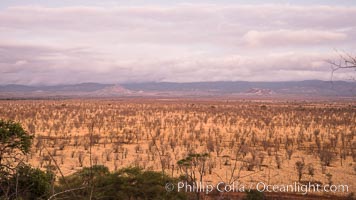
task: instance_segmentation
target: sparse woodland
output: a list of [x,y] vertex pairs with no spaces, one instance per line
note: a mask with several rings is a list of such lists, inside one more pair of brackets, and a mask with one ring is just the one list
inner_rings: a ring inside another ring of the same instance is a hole
[[197,101],[189,100],[125,100],[21,100],[0,102],[0,118],[13,120],[19,122],[31,133],[35,135],[31,150],[24,160],[33,166],[45,170],[51,170],[54,174],[67,176],[92,165],[105,165],[113,172],[126,167],[138,167],[145,170],[153,170],[191,182],[196,181],[231,183],[235,181],[247,184],[262,181],[269,184],[290,184],[295,181],[303,182],[343,184],[350,184],[350,191],[356,191],[356,102],[343,102],[335,103],[321,102],[317,103],[293,102],[222,101],[218,100]]

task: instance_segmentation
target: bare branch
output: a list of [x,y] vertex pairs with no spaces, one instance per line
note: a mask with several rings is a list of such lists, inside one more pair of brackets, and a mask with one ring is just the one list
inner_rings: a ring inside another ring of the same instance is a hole
[[351,54],[344,51],[341,52],[336,49],[335,50],[335,51],[338,55],[339,59],[335,61],[336,60],[328,60],[324,61],[329,64],[330,64],[331,70],[331,76],[330,78],[332,82],[332,80],[335,72],[339,70],[344,70],[355,69],[356,72],[356,56],[351,55]]

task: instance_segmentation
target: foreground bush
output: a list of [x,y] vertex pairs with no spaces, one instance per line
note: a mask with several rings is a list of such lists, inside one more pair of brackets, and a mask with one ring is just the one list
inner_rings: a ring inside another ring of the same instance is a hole
[[243,199],[248,200],[264,200],[265,198],[264,193],[260,192],[256,190],[252,190],[250,191],[246,191],[246,197]]
[[44,172],[39,169],[32,168],[26,165],[18,166],[16,173],[11,176],[12,177],[6,178],[2,178],[0,184],[1,185],[0,190],[0,199],[46,199],[49,195],[51,190],[52,182],[54,176],[52,173]]
[[64,178],[60,178],[58,182],[54,182],[54,174],[46,172],[25,165],[18,168],[14,175],[7,179],[3,178],[0,183],[0,199],[62,199],[74,199],[78,200],[85,199],[102,199],[106,200],[135,199],[186,199],[185,193],[180,193],[173,191],[168,193],[165,189],[165,182],[176,183],[176,180],[167,176],[162,176],[161,172],[148,171],[144,171],[138,168],[124,168],[116,172],[109,172],[108,168],[104,166],[94,166],[91,168],[84,168],[74,174]]
[[84,168],[76,173],[64,179],[60,179],[56,191],[63,191],[65,192],[55,196],[59,198],[92,199],[169,199],[186,199],[185,194],[174,192],[167,192],[165,189],[165,183],[167,182],[174,183],[176,180],[167,176],[161,174],[163,173],[151,171],[144,171],[136,167],[122,169],[116,172],[110,173],[107,167],[98,165],[91,168]]

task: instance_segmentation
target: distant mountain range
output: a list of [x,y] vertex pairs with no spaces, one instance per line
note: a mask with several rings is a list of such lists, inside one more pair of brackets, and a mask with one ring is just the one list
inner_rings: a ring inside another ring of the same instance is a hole
[[300,98],[307,97],[334,97],[338,98],[347,97],[356,98],[356,82],[334,81],[335,82],[314,80],[307,81],[270,82],[248,82],[244,81],[222,82],[197,82],[185,83],[163,82],[134,83],[114,84],[86,83],[67,85],[43,86],[31,86],[11,84],[0,86],[0,98],[34,98],[57,97],[67,97],[71,98],[86,97],[241,97],[245,98],[252,97],[296,97]]

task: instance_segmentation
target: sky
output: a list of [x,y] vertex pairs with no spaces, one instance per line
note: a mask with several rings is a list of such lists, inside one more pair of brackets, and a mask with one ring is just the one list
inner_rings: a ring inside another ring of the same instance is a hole
[[[279,0],[253,0],[249,1],[233,0],[208,1],[160,0],[151,1],[135,0],[126,1],[90,0],[0,0],[0,84],[50,85],[59,84],[71,84],[87,82],[110,83],[145,82],[186,82],[209,81],[273,81],[330,80],[331,70],[328,60],[339,61],[338,54],[345,52],[356,56],[356,1],[350,0]],[[339,69],[334,75],[334,80],[349,80],[352,72]]]

